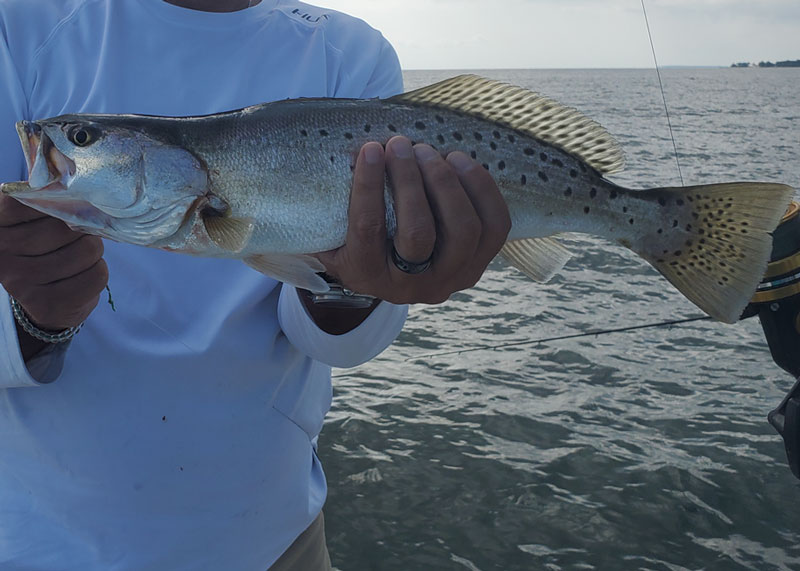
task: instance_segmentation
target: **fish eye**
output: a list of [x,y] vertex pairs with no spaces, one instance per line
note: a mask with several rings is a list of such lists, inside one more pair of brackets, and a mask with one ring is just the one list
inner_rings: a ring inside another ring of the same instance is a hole
[[84,147],[94,143],[97,137],[93,129],[81,126],[74,126],[68,131],[67,136],[68,140],[77,146]]

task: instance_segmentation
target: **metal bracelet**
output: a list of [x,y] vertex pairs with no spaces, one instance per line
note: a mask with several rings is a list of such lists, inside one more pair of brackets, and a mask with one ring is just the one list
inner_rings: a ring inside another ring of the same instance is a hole
[[17,322],[28,335],[44,342],[54,344],[66,342],[76,335],[83,325],[83,323],[76,326],[70,327],[59,332],[51,332],[45,331],[39,328],[32,323],[22,307],[14,298],[10,296],[10,303],[14,317]]
[[329,282],[330,291],[322,293],[311,293],[310,296],[312,303],[331,307],[353,309],[365,309],[370,307],[374,303],[376,298],[372,296],[364,294],[359,294],[345,288],[339,284],[334,282]]

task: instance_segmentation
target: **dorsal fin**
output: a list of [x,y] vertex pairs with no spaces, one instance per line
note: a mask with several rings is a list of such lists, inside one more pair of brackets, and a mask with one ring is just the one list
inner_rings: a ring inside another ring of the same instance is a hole
[[526,89],[474,75],[460,75],[423,88],[392,97],[389,101],[399,103],[409,103],[449,109],[495,122],[551,144],[580,158],[601,173],[611,173],[621,171],[624,165],[624,157],[620,146],[603,127],[577,110]]

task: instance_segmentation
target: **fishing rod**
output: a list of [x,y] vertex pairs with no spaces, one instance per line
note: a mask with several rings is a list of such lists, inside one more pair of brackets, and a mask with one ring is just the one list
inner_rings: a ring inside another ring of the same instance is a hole
[[495,350],[510,347],[539,344],[556,341],[586,337],[596,337],[608,334],[626,332],[651,328],[670,327],[700,321],[712,320],[710,316],[704,315],[660,322],[606,329],[600,329],[579,333],[549,337],[515,342],[510,342],[494,345],[486,345],[455,350],[425,354],[407,358],[406,361],[449,355],[466,353],[484,350]]
[[681,182],[681,186],[685,186],[675,138],[664,88],[659,67],[653,40],[644,0],[641,0],[642,8],[651,49],[660,90],[662,97],[666,118],[673,147],[675,159],[679,176]]

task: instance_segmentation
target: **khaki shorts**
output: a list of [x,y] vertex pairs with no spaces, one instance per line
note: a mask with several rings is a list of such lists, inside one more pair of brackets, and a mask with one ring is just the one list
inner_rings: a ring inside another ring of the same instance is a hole
[[324,518],[322,511],[306,530],[298,537],[281,557],[270,567],[269,571],[331,571],[331,564],[325,540],[324,525]]

